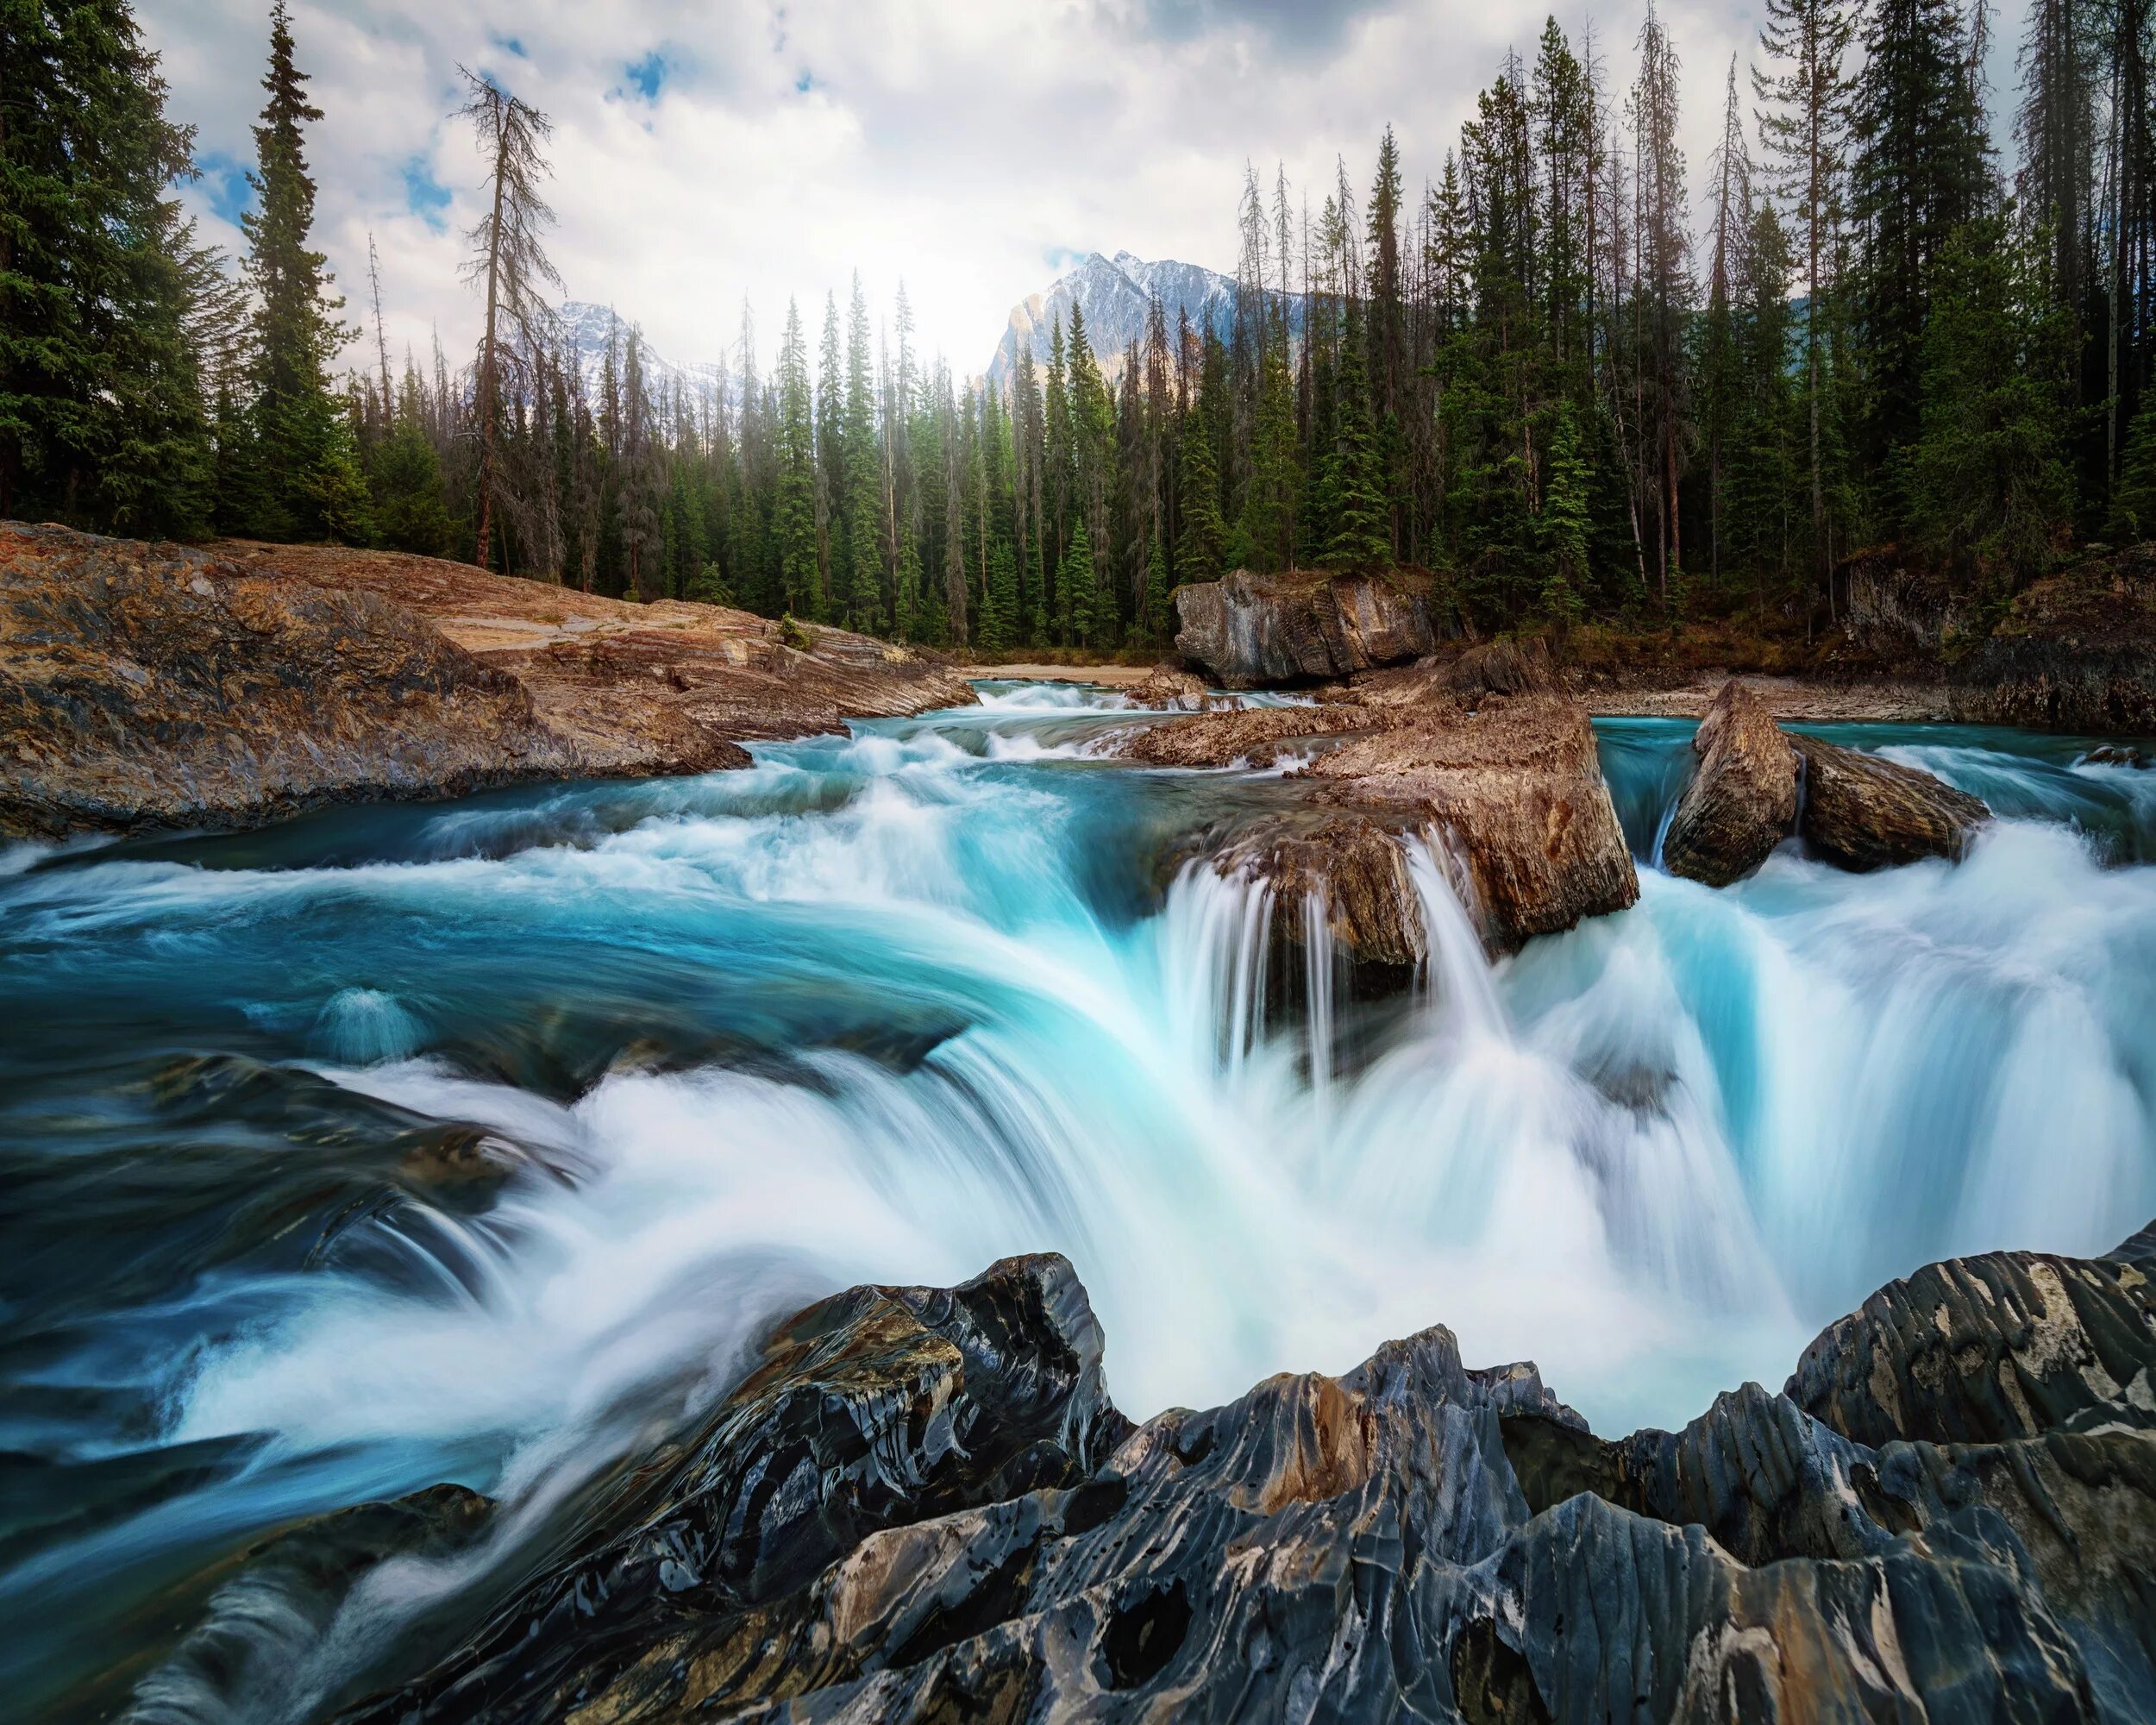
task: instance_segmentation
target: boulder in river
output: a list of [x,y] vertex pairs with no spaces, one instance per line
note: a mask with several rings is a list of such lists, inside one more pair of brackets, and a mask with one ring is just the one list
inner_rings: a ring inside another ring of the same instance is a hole
[[1546,695],[1486,700],[1472,712],[1446,701],[1396,713],[1388,727],[1354,735],[1313,759],[1300,775],[1317,786],[1320,800],[1400,825],[1433,829],[1457,857],[1466,906],[1492,952],[1514,950],[1533,936],[1569,929],[1583,918],[1625,908],[1638,898],[1638,878],[1601,770],[1592,728],[1583,708],[1570,698]]
[[1790,739],[1805,768],[1799,831],[1808,844],[1843,868],[1859,870],[1898,865],[1930,856],[1960,857],[1975,832],[1991,818],[1984,802],[1921,770],[1799,735]]
[[1991,818],[1984,802],[1919,769],[1779,729],[1759,693],[1733,679],[1716,694],[1693,741],[1699,764],[1674,810],[1662,852],[1669,872],[1721,887],[1750,874],[1794,828],[1814,851],[1843,868],[1860,871],[1936,856],[1959,858],[1974,833]]
[[1364,815],[1337,811],[1316,821],[1285,817],[1243,833],[1213,859],[1217,872],[1263,882],[1271,892],[1273,934],[1293,946],[1308,944],[1315,918],[1339,950],[1360,966],[1410,973],[1426,955],[1427,935],[1402,833]]
[[1668,872],[1720,888],[1752,873],[1796,824],[1801,768],[1796,754],[1762,697],[1734,678],[1724,684],[1703,718],[1691,745],[1699,762],[1676,808],[1663,844],[1663,862]]
[[760,1363],[670,1463],[649,1471],[649,1501],[636,1519],[531,1584],[460,1652],[347,1719],[451,1725],[570,1716],[626,1722],[707,1716],[795,1722],[1233,1719],[1324,1716],[1534,1721],[2000,1718],[2121,1722],[2156,1715],[2156,1442],[2147,1388],[2156,1371],[2155,1234],[2095,1260],[2009,1253],[1934,1266],[1827,1333],[1782,1396],[1746,1384],[1680,1431],[1601,1440],[1525,1365],[1470,1370],[1443,1327],[1387,1345],[1346,1375],[1282,1374],[1208,1413],[1173,1408],[1134,1428],[1109,1406],[1100,1379],[1100,1336],[1069,1266],[1053,1258],[1010,1261],[961,1289],[855,1289],[779,1325]]
[[1369,575],[1292,571],[1263,575],[1238,569],[1219,581],[1184,585],[1173,594],[1179,624],[1175,645],[1185,661],[1202,668],[1223,687],[1231,689],[1335,679],[1380,666],[1404,662],[1432,652],[1436,638],[1428,606],[1430,577],[1405,571]]

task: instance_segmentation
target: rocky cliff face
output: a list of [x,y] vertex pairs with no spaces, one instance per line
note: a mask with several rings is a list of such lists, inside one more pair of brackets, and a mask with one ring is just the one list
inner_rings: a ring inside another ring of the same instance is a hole
[[805,652],[779,641],[775,624],[713,606],[625,605],[427,559],[322,548],[222,547],[212,553],[0,523],[0,835],[261,824],[329,801],[441,797],[538,777],[702,772],[746,762],[739,740],[832,730],[848,716],[917,712],[971,699],[964,683],[914,656],[843,631],[817,630]]
[[2016,596],[2007,616],[1978,648],[1953,668],[1951,693],[1956,718],[2084,732],[2156,733],[2156,544],[2146,544],[2089,561],[2037,581]]
[[1290,572],[1267,576],[1240,569],[1220,581],[1179,586],[1174,596],[1179,625],[1175,645],[1185,660],[1203,668],[1223,687],[1241,688],[1339,678],[1428,655],[1437,642],[1428,607],[1430,578],[1401,572],[1382,576]]
[[348,1724],[554,1720],[950,1721],[1378,1718],[1491,1721],[2142,1720],[2156,1713],[2156,1233],[2095,1260],[2009,1252],[1936,1265],[1887,1289],[1814,1341],[1782,1395],[1745,1385],[1680,1432],[1599,1440],[1523,1365],[1472,1371],[1442,1327],[1388,1346],[1346,1376],[1282,1375],[1211,1412],[1170,1411],[1134,1428],[1107,1400],[1100,1332],[1069,1265],[1056,1257],[1008,1260],[957,1289],[855,1289],[780,1323],[746,1378],[684,1446],[642,1471],[642,1498],[423,1676],[347,1714]]

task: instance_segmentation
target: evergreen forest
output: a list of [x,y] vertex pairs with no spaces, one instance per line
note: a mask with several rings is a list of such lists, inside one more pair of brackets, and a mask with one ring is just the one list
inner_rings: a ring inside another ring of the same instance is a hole
[[[1484,630],[1746,616],[1808,634],[1834,624],[1852,554],[1889,544],[1969,594],[1997,602],[2076,548],[2156,536],[2156,166],[2150,0],[2034,0],[2014,92],[1987,90],[1984,0],[1771,0],[1748,64],[1692,68],[1651,6],[1629,42],[1570,35],[1553,21],[1495,72],[1443,160],[1410,167],[1386,128],[1369,160],[1316,186],[1246,171],[1231,315],[1205,328],[1156,304],[1144,339],[1103,354],[1076,315],[995,386],[918,350],[906,293],[872,309],[858,280],[765,326],[744,309],[724,367],[693,383],[658,366],[629,323],[586,365],[555,313],[563,288],[548,257],[548,121],[489,78],[468,74],[463,118],[487,167],[487,213],[467,237],[466,277],[483,329],[473,352],[392,354],[375,277],[340,284],[315,242],[309,76],[284,4],[271,12],[243,257],[203,243],[177,199],[193,149],[125,0],[28,0],[5,8],[0,110],[0,513],[140,536],[334,541],[446,556],[607,595],[708,600],[981,652],[1154,647],[1170,633],[1173,587],[1238,568],[1432,570],[1460,621]],[[1714,148],[1689,162],[1678,138],[1685,103],[1720,114]]]

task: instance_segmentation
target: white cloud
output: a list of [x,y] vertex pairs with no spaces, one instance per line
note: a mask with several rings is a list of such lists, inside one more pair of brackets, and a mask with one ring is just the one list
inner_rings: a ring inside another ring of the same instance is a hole
[[[1317,5],[1276,0],[896,0],[885,3],[698,4],[649,0],[598,6],[566,0],[299,0],[293,30],[323,119],[310,138],[319,194],[317,240],[362,316],[368,231],[379,247],[392,348],[425,353],[430,328],[460,356],[475,337],[477,306],[455,278],[462,234],[480,212],[481,161],[452,115],[459,62],[489,71],[554,119],[554,254],[571,296],[612,304],[673,359],[711,358],[735,342],[743,295],[755,304],[761,363],[771,364],[788,295],[799,295],[813,339],[824,296],[859,268],[879,318],[903,278],[926,347],[943,350],[962,372],[985,366],[1011,304],[1052,279],[1067,254],[1121,249],[1232,267],[1236,203],[1246,159],[1321,198],[1341,154],[1358,192],[1367,185],[1381,126],[1395,125],[1411,185],[1432,175],[1507,47],[1530,53],[1545,14],[1522,0]],[[197,125],[205,160],[249,163],[266,34],[264,7],[224,0],[145,0],[145,34],[164,57],[174,117]],[[1662,13],[1685,62],[1685,135],[1695,187],[1702,185],[1730,53],[1752,51],[1758,7],[1665,0]],[[1575,37],[1590,19],[1613,84],[1629,78],[1642,6],[1598,3],[1560,19]],[[237,246],[214,179],[188,194],[208,230]],[[2018,5],[1994,18],[2002,75],[2021,28]]]

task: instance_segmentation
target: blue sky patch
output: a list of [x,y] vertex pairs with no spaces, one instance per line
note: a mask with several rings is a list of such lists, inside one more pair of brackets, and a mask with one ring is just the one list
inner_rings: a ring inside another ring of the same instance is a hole
[[671,70],[670,63],[662,50],[655,48],[640,60],[628,65],[625,69],[627,83],[644,101],[655,103]]
[[794,88],[798,93],[807,94],[814,85],[814,80],[810,71],[805,67],[799,72],[794,83]]
[[442,230],[452,193],[435,179],[429,164],[423,156],[416,154],[405,160],[401,168],[408,209],[437,231]]
[[236,225],[243,214],[250,212],[257,203],[254,189],[248,180],[247,166],[231,155],[220,152],[210,152],[197,158],[202,184],[212,211],[218,218]]
[[530,57],[525,46],[517,36],[494,34],[490,38],[493,44],[517,59],[527,60]]

